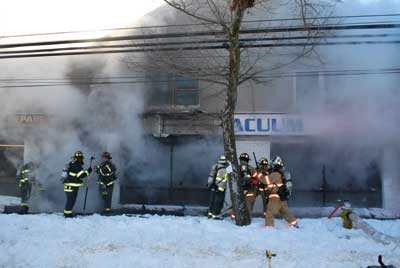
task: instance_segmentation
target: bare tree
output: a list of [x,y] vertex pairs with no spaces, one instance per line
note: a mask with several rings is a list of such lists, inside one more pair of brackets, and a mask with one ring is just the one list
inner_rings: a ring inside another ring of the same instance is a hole
[[[246,205],[238,163],[234,127],[234,115],[237,101],[238,87],[247,81],[253,80],[257,81],[259,76],[269,71],[280,68],[297,60],[313,54],[313,40],[324,35],[315,27],[328,22],[324,18],[332,12],[333,7],[328,0],[288,0],[284,1],[270,0],[164,0],[170,8],[171,15],[165,17],[163,23],[172,24],[180,23],[174,27],[157,29],[157,33],[172,34],[166,43],[164,39],[152,39],[145,44],[139,44],[151,47],[142,59],[135,58],[127,60],[128,64],[136,70],[140,69],[157,72],[167,72],[186,77],[190,77],[217,85],[221,88],[216,94],[224,97],[224,107],[221,112],[221,124],[223,132],[225,154],[232,164],[233,172],[229,182],[233,209],[236,214],[236,225],[248,225],[251,221]],[[300,38],[305,45],[284,51],[279,47],[286,47],[279,44],[286,40],[285,44],[291,48],[291,41],[300,39],[291,39],[291,27],[301,28],[293,33]],[[274,15],[283,11],[288,16],[295,17],[295,20],[273,20]],[[265,60],[273,57],[279,58],[278,63],[269,66],[265,64]],[[253,21],[244,21],[244,17],[252,17]],[[258,29],[265,29],[261,33]]]

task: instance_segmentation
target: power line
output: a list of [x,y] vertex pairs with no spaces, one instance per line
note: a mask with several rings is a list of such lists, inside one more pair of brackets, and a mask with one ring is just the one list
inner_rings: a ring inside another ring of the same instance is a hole
[[[206,46],[190,46],[178,47],[156,48],[123,49],[117,50],[99,50],[85,51],[69,52],[47,53],[23,54],[0,56],[0,59],[31,58],[40,57],[68,56],[81,55],[111,54],[122,53],[133,53],[156,52],[190,51],[210,50],[225,49],[229,48],[227,43],[222,45]],[[288,47],[296,47],[319,46],[327,46],[350,45],[362,45],[395,44],[400,44],[400,40],[392,40],[390,41],[354,41],[332,42],[306,42],[296,43],[254,44],[241,44],[240,47],[243,48],[265,48]]]
[[[192,23],[190,24],[180,24],[160,25],[146,26],[126,27],[110,28],[87,30],[65,31],[54,32],[38,33],[31,33],[16,35],[12,35],[0,36],[0,39],[12,38],[27,37],[37,36],[58,35],[70,34],[89,33],[101,32],[120,31],[129,30],[152,29],[162,28],[183,27],[201,26],[210,25],[216,25],[213,23]],[[314,17],[306,18],[306,20],[314,20],[337,19],[364,18],[371,18],[392,17],[396,17],[400,16],[397,12],[392,14],[369,14],[361,15],[339,16],[328,16]],[[283,18],[279,19],[273,19],[251,20],[247,20],[243,21],[244,24],[253,23],[269,22],[292,21],[300,21],[305,20],[302,18]]]
[[[400,66],[395,68],[367,69],[341,70],[324,70],[304,71],[289,73],[279,73],[261,76],[256,76],[253,78],[259,80],[262,79],[287,78],[294,77],[300,77],[321,75],[326,76],[348,76],[371,75],[396,74],[400,74]],[[172,80],[168,79],[159,80],[155,79],[150,79],[147,77],[146,79],[142,80],[116,81],[86,82],[85,83],[81,82],[75,83],[71,82],[59,83],[28,84],[18,85],[0,85],[0,88],[25,88],[48,87],[73,86],[86,85],[102,85],[125,84],[133,84],[156,83],[168,83]],[[139,77],[113,77],[95,78],[98,79],[113,79],[117,78],[119,79],[123,78],[130,79],[143,78],[143,76]],[[175,79],[175,81],[185,81],[191,79]],[[201,80],[201,77],[210,77],[204,75],[197,78]],[[66,78],[60,78],[60,80],[69,80]],[[14,79],[18,81],[23,79]],[[42,79],[45,81],[51,79]]]
[[[184,38],[193,37],[216,36],[224,35],[223,30],[212,30],[208,31],[177,32],[171,33],[154,34],[134,35],[107,37],[100,38],[78,39],[47,41],[31,42],[17,43],[1,44],[0,49],[22,47],[43,46],[47,46],[71,44],[84,43],[107,42],[121,41],[142,40],[150,40],[168,38]],[[289,27],[267,27],[243,29],[239,32],[242,34],[254,34],[271,33],[317,31],[329,31],[352,30],[366,30],[389,29],[395,29],[400,28],[400,23],[381,23],[367,24],[346,25],[329,25],[302,27],[295,26]]]
[[[50,48],[46,49],[24,50],[18,50],[0,51],[0,54],[17,54],[36,53],[79,50],[100,49],[128,48],[133,47],[158,47],[165,46],[186,45],[203,44],[222,43],[226,42],[226,39],[218,39],[216,40],[210,40],[188,41],[164,42],[159,42],[157,43],[153,42],[149,43],[131,44],[109,45],[103,45],[68,47]],[[376,38],[399,37],[400,34],[352,34],[350,35],[337,35],[329,36],[321,35],[313,36],[312,39],[338,39],[361,38]],[[238,41],[243,42],[249,42],[272,41],[276,41],[299,40],[310,39],[310,36],[306,35],[304,36],[282,37],[273,37],[251,38],[242,38]]]

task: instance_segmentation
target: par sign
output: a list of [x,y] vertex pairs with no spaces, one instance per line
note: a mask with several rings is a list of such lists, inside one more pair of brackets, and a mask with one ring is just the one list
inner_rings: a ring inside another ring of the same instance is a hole
[[235,131],[236,135],[305,135],[304,126],[304,122],[302,117],[283,114],[235,114],[235,118],[234,122],[235,126]]

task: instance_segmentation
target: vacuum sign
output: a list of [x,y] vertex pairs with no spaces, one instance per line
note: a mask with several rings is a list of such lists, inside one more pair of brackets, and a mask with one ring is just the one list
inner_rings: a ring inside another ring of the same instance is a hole
[[234,124],[235,122],[235,133],[238,135],[305,135],[303,118],[298,116],[294,116],[279,114],[236,114]]

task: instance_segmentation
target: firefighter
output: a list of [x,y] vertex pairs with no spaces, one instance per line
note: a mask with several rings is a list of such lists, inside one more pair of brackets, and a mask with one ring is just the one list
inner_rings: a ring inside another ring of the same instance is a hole
[[103,152],[102,157],[102,164],[97,165],[95,170],[98,175],[99,192],[104,202],[104,208],[103,213],[107,214],[111,213],[112,197],[114,185],[115,180],[117,179],[116,174],[116,167],[111,161],[112,158],[109,152]]
[[274,226],[274,218],[276,214],[280,213],[284,219],[288,222],[290,226],[298,227],[298,221],[292,214],[289,210],[288,206],[288,202],[289,192],[286,186],[283,173],[283,162],[279,157],[275,157],[272,163],[270,174],[267,178],[267,188],[266,192],[267,204],[267,210],[265,216],[265,224],[270,227]]
[[66,195],[66,202],[64,212],[64,217],[73,217],[73,208],[77,198],[79,187],[82,187],[84,184],[82,179],[89,176],[92,171],[92,167],[89,167],[86,171],[83,167],[84,163],[84,154],[80,151],[76,151],[72,158],[72,161],[67,164],[63,170],[62,178],[64,186],[64,191]]
[[289,196],[291,196],[292,192],[292,186],[291,173],[285,169],[282,159],[278,156],[275,156],[271,163],[272,163],[271,167],[273,167],[281,173],[282,177],[287,189],[289,192]]
[[20,211],[21,214],[27,214],[29,209],[28,202],[29,201],[31,196],[32,186],[36,181],[35,172],[36,167],[34,163],[32,162],[27,162],[20,167],[17,172],[17,178],[20,191],[21,198]]
[[[267,158],[261,158],[259,162],[257,172],[253,178],[257,180],[253,183],[257,183],[257,192],[256,196],[260,195],[262,199],[263,205],[263,211],[264,215],[266,214],[267,206],[267,198],[265,194],[265,193],[267,189],[268,178],[270,170],[270,166]],[[254,206],[254,202],[253,205],[251,206]]]
[[227,190],[228,174],[226,169],[228,166],[228,162],[225,156],[223,155],[218,159],[218,163],[213,165],[209,176],[207,185],[210,191],[209,209],[208,214],[208,218],[217,219],[222,219],[221,211],[223,207],[225,198],[226,188]]
[[250,158],[248,154],[247,153],[243,153],[239,155],[240,167],[240,171],[243,188],[244,193],[245,195],[247,208],[249,212],[250,216],[251,216],[253,205],[255,201],[257,192],[258,185],[257,181],[253,177],[256,173],[256,169],[249,165]]

